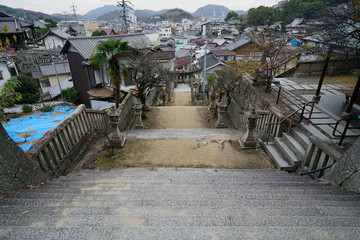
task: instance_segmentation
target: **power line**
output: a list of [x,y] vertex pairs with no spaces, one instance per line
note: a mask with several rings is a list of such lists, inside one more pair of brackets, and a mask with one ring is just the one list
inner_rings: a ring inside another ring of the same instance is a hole
[[132,5],[133,6],[134,6],[131,2],[126,0],[121,0],[123,1],[117,1],[117,5],[118,7],[122,7],[121,13],[122,12],[121,18],[123,19],[124,25],[123,23],[123,28],[122,30],[126,33],[128,33],[129,28],[128,23],[129,25],[129,21],[127,17],[127,12],[126,8],[129,7],[128,4]]
[[77,8],[73,3],[70,7],[70,11],[74,12],[73,13],[74,18],[75,16],[75,21],[77,21],[76,13],[77,9]]
[[17,0],[13,0],[13,1],[18,2],[24,4],[26,4],[32,6],[39,7],[45,9],[47,9],[55,11],[59,11],[59,9],[57,9],[41,6],[43,5],[39,5],[32,3],[26,2]]

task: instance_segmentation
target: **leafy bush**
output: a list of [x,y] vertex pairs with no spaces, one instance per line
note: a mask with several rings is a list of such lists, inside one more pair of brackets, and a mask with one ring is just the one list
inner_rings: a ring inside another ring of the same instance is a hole
[[47,104],[43,103],[41,109],[40,107],[39,111],[44,112],[49,112],[53,110],[54,108],[51,104]]
[[19,101],[17,102],[22,103],[26,103],[28,104],[37,102],[39,99],[38,90],[38,86],[37,82],[33,79],[27,76],[17,76],[16,78],[20,81],[20,85],[15,88],[15,91],[20,93],[22,95],[22,99]]
[[2,106],[5,107],[11,107],[15,105],[15,101],[14,99],[10,97],[5,97],[7,98],[4,98]]
[[78,92],[75,88],[67,88],[69,89],[62,90],[61,94],[63,95],[66,101],[77,105],[80,103],[80,96]]
[[22,111],[24,113],[28,113],[32,112],[33,109],[31,105],[25,104],[24,106],[23,104]]

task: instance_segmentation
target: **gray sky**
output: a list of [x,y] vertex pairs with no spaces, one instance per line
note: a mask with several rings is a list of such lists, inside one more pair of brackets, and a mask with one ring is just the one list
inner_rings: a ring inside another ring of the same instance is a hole
[[[247,10],[252,7],[256,7],[262,5],[267,6],[271,6],[277,3],[279,0],[131,0],[132,3],[135,9],[139,9],[160,10],[165,9],[180,8],[191,13],[195,11],[200,7],[202,7],[208,4],[212,4],[223,5],[227,7],[231,10]],[[0,4],[3,5],[14,8],[21,8],[35,11],[39,11],[50,14],[66,12],[70,13],[70,5],[74,4],[77,8],[77,13],[82,15],[93,9],[107,5],[115,5],[117,1],[109,0],[1,0]]]

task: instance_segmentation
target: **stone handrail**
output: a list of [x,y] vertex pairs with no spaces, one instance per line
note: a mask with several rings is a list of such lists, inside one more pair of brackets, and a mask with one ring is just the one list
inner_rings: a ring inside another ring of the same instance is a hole
[[122,131],[126,130],[126,129],[134,116],[132,107],[136,102],[137,104],[137,99],[131,94],[133,93],[128,93],[124,100],[122,102],[119,106],[119,118],[118,123],[119,121],[118,127],[120,131]]
[[[339,149],[332,143],[326,142],[315,136],[310,136],[310,143],[308,147],[303,161],[302,162],[302,169],[305,171],[309,171],[316,170],[334,163],[340,159],[344,153]],[[322,170],[313,174],[314,179],[321,178],[326,170]]]
[[108,128],[108,118],[105,112],[85,109],[85,105],[79,105],[77,109],[55,127],[48,131],[30,150],[26,152],[29,156],[37,160],[42,170],[50,177],[56,176],[60,173],[66,171],[64,165],[68,165],[71,164],[72,155],[77,154],[75,150],[92,130],[103,130]]
[[[273,107],[270,107],[269,110],[258,110],[256,111],[261,117],[257,119],[256,126],[255,130],[264,132],[268,130],[267,123],[280,122],[284,117],[283,113],[282,115],[279,110]],[[241,107],[236,101],[232,99],[231,103],[227,111],[227,115],[232,121],[236,128],[246,128],[247,124],[247,118],[244,111]],[[283,124],[279,124],[272,127],[271,132],[271,137],[281,137],[283,130]]]

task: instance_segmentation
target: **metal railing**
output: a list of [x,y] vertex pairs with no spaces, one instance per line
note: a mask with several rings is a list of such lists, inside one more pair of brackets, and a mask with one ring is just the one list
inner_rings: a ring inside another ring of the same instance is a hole
[[[339,140],[338,146],[341,146],[345,137],[358,137],[360,136],[359,134],[351,135],[346,135],[347,131],[348,130],[355,129],[359,129],[360,131],[360,127],[358,126],[350,126],[351,122],[359,121],[360,123],[360,119],[354,119],[350,117],[348,118],[344,118],[337,121],[333,131],[333,136],[336,137],[340,137],[340,142]],[[342,121],[346,121],[346,123],[341,135],[337,134],[336,133],[338,127],[341,122],[344,122]]]
[[305,108],[311,104],[311,107],[309,115],[307,119],[308,120],[307,124],[309,124],[311,117],[313,111],[314,105],[317,101],[314,101],[312,100],[304,104],[296,110],[286,117],[279,122],[273,122],[265,124],[269,126],[268,127],[267,133],[268,131],[267,144],[269,141],[270,135],[272,126],[284,123],[287,120],[291,118],[288,133],[292,132],[291,131],[293,122],[295,114],[296,114],[301,110],[300,118],[299,123],[301,122],[304,117],[304,114]]

